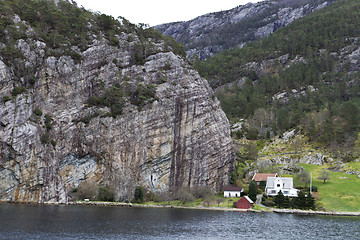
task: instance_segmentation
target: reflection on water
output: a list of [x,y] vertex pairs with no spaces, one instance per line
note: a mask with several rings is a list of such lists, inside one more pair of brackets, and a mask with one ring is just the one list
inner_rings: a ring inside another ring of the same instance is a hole
[[352,217],[306,216],[267,213],[248,213],[194,210],[146,208],[75,206],[46,206],[28,205],[0,204],[0,239],[218,239],[222,238],[235,239],[360,239],[360,218]]

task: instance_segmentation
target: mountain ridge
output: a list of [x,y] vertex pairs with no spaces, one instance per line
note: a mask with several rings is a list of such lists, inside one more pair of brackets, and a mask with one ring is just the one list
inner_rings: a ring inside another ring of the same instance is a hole
[[163,24],[154,27],[162,32],[163,34],[172,36],[178,41],[184,44],[187,55],[189,59],[195,59],[204,60],[210,56],[225,50],[236,47],[242,47],[246,43],[267,36],[283,26],[286,26],[296,20],[335,1],[316,0],[316,1],[305,0],[303,1],[264,1],[256,3],[249,3],[245,5],[241,5],[230,10],[206,14],[189,21]]

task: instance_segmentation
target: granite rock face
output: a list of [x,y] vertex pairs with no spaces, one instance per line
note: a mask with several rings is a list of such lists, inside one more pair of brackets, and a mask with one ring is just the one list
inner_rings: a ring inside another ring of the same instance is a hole
[[256,3],[249,3],[245,5],[241,5],[230,10],[206,14],[189,21],[163,24],[155,27],[164,34],[172,36],[178,41],[184,44],[189,59],[196,55],[201,60],[206,59],[221,51],[236,47],[241,47],[247,42],[260,38],[266,37],[281,27],[289,25],[294,21],[335,1],[336,0],[318,0],[314,1],[306,0],[294,1],[278,0],[272,1],[264,1]]
[[[186,60],[165,48],[164,43],[152,43],[153,52],[147,56],[142,64],[135,64],[131,62],[135,47],[140,42],[135,34],[122,33],[116,36],[120,42],[118,47],[110,46],[106,39],[99,40],[95,37],[92,45],[82,52],[77,50],[81,57],[81,61],[77,62],[69,56],[47,56],[44,52],[47,44],[30,38],[17,40],[16,48],[22,51],[27,66],[36,66],[36,83],[20,93],[15,91],[21,84],[21,80],[15,79],[14,70],[0,60],[0,201],[25,202],[66,202],[70,200],[69,193],[83,182],[91,180],[97,184],[107,186],[114,190],[116,200],[132,199],[136,185],[140,185],[153,192],[172,191],[184,187],[207,186],[215,190],[228,183],[229,177],[234,161],[234,156],[228,121],[207,81],[199,76]],[[151,86],[156,90],[152,100],[140,99],[146,103],[136,107],[126,96],[121,114],[111,115],[111,106],[88,104],[88,98],[106,92],[104,89],[121,88],[129,89],[139,86]]]

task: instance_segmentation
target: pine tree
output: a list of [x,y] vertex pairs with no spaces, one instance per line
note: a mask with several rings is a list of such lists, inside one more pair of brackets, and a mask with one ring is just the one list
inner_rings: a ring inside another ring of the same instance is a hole
[[280,190],[276,196],[275,196],[274,200],[275,206],[279,207],[280,208],[284,207],[284,200],[285,198],[281,190]]
[[258,191],[257,184],[255,181],[251,181],[249,185],[249,192],[248,194],[250,199],[255,202],[256,200]]
[[314,198],[310,193],[306,199],[306,209],[316,210],[315,209],[315,200]]
[[307,205],[307,202],[304,192],[300,191],[297,198],[295,198],[295,202],[294,207],[298,209],[305,209]]

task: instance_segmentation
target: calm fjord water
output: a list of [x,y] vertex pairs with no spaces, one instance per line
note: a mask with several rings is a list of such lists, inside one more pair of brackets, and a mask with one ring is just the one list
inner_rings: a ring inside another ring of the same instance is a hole
[[84,206],[56,206],[0,204],[0,239],[294,239],[360,239],[360,218],[352,217],[305,216],[268,213],[246,213],[200,210],[141,208]]

